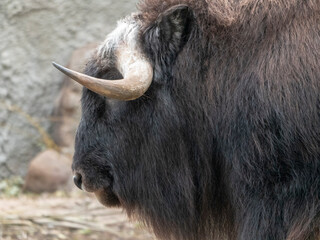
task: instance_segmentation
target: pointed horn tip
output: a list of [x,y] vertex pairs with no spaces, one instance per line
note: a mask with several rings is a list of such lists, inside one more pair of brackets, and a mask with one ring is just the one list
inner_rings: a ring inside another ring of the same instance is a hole
[[52,65],[56,68],[61,72],[65,74],[71,78],[73,78],[73,71],[61,65],[54,62],[52,62]]
[[55,63],[57,62],[52,62],[52,65],[56,68],[61,71],[61,69],[65,68],[59,64]]

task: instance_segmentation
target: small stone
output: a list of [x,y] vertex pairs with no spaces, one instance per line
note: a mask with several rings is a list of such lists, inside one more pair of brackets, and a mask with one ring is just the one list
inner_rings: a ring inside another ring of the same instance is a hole
[[71,160],[70,160],[61,154],[56,151],[52,150],[47,150],[37,155],[31,162],[27,174],[24,188],[25,190],[37,193],[48,192],[52,192],[63,189],[67,189],[71,185],[70,182],[72,181]]

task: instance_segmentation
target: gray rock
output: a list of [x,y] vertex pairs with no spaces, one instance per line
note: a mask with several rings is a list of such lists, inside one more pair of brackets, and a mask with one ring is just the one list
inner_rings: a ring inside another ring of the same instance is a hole
[[71,54],[74,50],[91,42],[102,42],[107,34],[113,29],[118,19],[136,10],[135,5],[137,1],[121,0],[97,0],[93,2],[82,0],[65,1],[61,0],[52,1],[32,0],[0,0],[0,7],[0,102],[0,179],[12,175],[25,175],[29,161],[41,150],[47,148],[39,132],[39,128],[35,126],[34,121],[30,121],[30,116],[48,132],[52,124],[50,117],[54,108],[54,102],[59,94],[64,76],[51,66],[51,61],[55,61],[66,66]]

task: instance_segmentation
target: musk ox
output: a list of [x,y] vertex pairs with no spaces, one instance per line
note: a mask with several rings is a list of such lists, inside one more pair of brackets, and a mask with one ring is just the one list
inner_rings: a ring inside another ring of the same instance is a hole
[[84,75],[55,64],[57,68],[84,86],[82,101],[82,118],[77,132],[73,167],[76,185],[95,194],[101,203],[107,206],[119,206],[125,209],[129,216],[136,217],[152,229],[159,238],[192,240],[207,239],[270,240],[288,240],[319,239],[320,215],[320,0],[145,0],[139,3],[139,11],[119,22],[118,26],[101,45],[86,66]]

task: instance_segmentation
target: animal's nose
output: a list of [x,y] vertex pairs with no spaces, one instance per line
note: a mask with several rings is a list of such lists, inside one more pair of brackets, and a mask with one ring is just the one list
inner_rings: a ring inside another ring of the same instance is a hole
[[73,177],[74,184],[80,189],[82,190],[82,178],[81,174],[77,173],[75,173],[75,175]]

